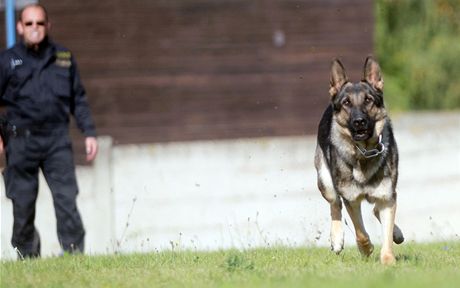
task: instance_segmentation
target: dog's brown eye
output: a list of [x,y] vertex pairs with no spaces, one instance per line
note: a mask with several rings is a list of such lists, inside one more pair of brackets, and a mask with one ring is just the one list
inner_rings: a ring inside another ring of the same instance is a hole
[[373,101],[374,100],[370,97],[365,97],[365,103],[368,104],[372,103]]
[[351,105],[351,101],[349,99],[345,99],[347,100],[344,100],[342,104],[343,106],[347,106],[347,107]]

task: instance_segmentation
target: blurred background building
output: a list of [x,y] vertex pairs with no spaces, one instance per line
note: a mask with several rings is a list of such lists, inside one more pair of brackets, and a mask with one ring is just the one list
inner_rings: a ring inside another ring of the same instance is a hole
[[[329,100],[327,92],[330,60],[340,55],[355,79],[360,77],[362,64],[366,56],[373,52],[373,6],[371,1],[226,0],[172,1],[99,1],[81,0],[39,1],[48,8],[52,25],[52,37],[72,50],[77,58],[100,135],[111,135],[116,144],[162,142],[207,139],[228,139],[246,137],[301,135],[314,132],[323,108]],[[3,32],[4,21],[0,17],[0,28]],[[0,37],[0,45],[4,47],[4,37]]]

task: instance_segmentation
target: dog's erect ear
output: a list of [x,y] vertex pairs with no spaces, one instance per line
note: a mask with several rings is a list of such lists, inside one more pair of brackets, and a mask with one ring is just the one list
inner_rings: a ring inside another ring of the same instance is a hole
[[342,64],[339,60],[335,58],[332,62],[331,69],[330,88],[329,92],[332,98],[333,97],[340,91],[340,90],[343,85],[347,82],[348,82],[348,79],[346,75],[344,66]]
[[381,73],[380,67],[376,60],[371,56],[367,56],[364,66],[364,78],[363,80],[367,82],[371,85],[376,89],[382,91],[384,82]]

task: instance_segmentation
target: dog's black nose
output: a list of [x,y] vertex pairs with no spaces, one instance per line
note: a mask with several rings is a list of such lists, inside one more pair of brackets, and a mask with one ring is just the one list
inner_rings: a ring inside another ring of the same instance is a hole
[[353,120],[353,125],[355,129],[359,129],[366,128],[367,124],[367,120],[364,118],[358,118]]

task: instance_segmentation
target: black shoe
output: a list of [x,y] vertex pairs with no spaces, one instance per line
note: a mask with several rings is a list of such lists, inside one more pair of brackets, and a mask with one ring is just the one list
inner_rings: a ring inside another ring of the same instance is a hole
[[22,251],[16,247],[14,248],[17,254],[18,260],[23,260],[27,259],[40,258],[41,252],[41,246],[40,237],[38,232],[35,228],[34,233],[34,238],[32,244],[32,250],[30,251]]

